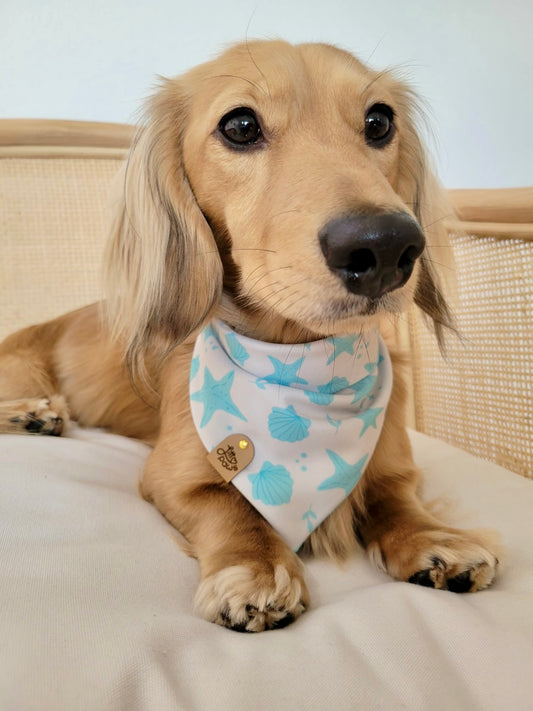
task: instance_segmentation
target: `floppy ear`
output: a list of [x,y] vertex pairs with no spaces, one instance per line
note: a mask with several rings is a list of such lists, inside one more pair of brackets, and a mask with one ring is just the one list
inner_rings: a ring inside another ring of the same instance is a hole
[[420,259],[421,266],[415,294],[415,303],[432,320],[435,333],[440,349],[444,350],[445,329],[455,330],[453,317],[447,302],[454,292],[454,270],[453,255],[446,223],[453,217],[453,210],[442,187],[429,163],[429,158],[416,129],[417,115],[421,113],[418,107],[417,96],[405,85],[398,81],[395,89],[397,105],[401,107],[400,115],[405,120],[402,129],[402,144],[400,160],[399,192],[412,209],[426,237],[426,247]]
[[448,305],[453,293],[455,284],[453,255],[448,232],[447,223],[453,216],[453,209],[447,199],[446,194],[435,175],[424,160],[423,172],[417,187],[418,197],[415,212],[426,237],[426,247],[421,257],[421,268],[415,294],[415,303],[424,313],[432,319],[435,333],[440,349],[444,354],[446,329],[456,332],[453,315]]
[[188,117],[187,101],[179,80],[165,80],[161,89],[152,99],[148,107],[148,122],[137,133],[122,173],[122,190],[106,254],[105,275],[107,296],[106,309],[113,336],[123,344],[130,370],[145,379],[144,358],[149,347],[162,355],[181,342],[206,319],[220,298],[223,276],[221,261],[213,235],[196,201],[188,179],[182,156],[184,130]]

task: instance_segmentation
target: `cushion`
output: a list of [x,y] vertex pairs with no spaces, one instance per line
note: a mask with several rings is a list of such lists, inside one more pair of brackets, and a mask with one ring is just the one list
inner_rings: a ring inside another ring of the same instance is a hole
[[411,433],[416,461],[426,474],[426,498],[447,497],[450,522],[470,527],[490,527],[500,530],[508,561],[491,589],[473,594],[459,595],[398,582],[373,568],[361,552],[340,568],[329,561],[310,560],[305,564],[313,606],[292,627],[258,634],[240,634],[209,623],[195,615],[191,606],[199,576],[197,563],[180,551],[177,534],[155,508],[141,499],[136,488],[149,448],[138,442],[97,430],[73,429],[68,438],[0,437],[0,707],[4,709],[66,710],[217,709],[306,709],[471,709],[531,708],[533,693],[533,482],[419,433]]

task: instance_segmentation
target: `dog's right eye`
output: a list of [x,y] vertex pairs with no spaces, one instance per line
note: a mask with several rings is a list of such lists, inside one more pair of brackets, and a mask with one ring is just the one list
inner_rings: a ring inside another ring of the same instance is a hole
[[386,104],[378,103],[372,106],[367,113],[365,119],[365,138],[368,145],[374,148],[381,148],[387,145],[391,141],[395,131],[394,118],[394,110]]
[[236,148],[242,148],[260,143],[263,139],[262,131],[258,120],[255,114],[251,109],[245,108],[237,108],[225,115],[219,122],[218,129],[221,134],[230,144]]

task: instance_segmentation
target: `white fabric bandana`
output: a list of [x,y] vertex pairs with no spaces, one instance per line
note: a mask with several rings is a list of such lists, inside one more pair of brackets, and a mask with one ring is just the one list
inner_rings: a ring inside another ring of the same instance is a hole
[[220,320],[213,320],[197,337],[191,366],[190,395],[192,416],[201,440],[208,451],[218,452],[225,468],[232,460],[233,449],[222,446],[229,435],[235,435],[243,448],[253,443],[253,460],[230,479],[239,490],[283,537],[293,550],[297,550],[309,535],[354,489],[371,457],[379,438],[392,386],[392,367],[386,346],[376,330],[356,335],[328,338],[310,343],[293,345],[265,343],[239,335]]

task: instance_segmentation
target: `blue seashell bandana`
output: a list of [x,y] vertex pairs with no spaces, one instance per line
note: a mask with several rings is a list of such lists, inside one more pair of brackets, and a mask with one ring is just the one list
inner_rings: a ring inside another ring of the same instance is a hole
[[[228,478],[278,532],[295,551],[309,535],[352,491],[361,477],[378,441],[392,387],[392,367],[387,349],[377,330],[343,337],[333,337],[305,344],[271,344],[240,336],[221,320],[213,320],[197,337],[191,366],[190,395],[192,416],[199,435],[208,452],[214,452],[225,468],[236,470]],[[243,470],[233,465],[236,442],[243,448],[253,445]]]

